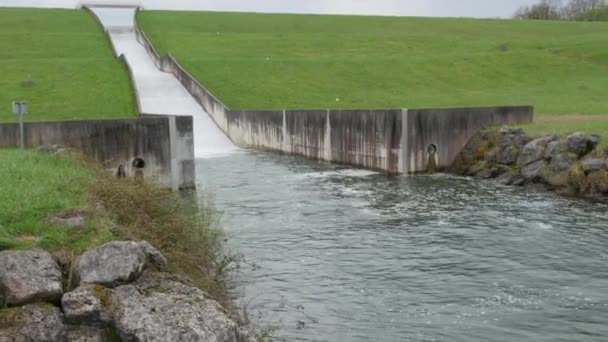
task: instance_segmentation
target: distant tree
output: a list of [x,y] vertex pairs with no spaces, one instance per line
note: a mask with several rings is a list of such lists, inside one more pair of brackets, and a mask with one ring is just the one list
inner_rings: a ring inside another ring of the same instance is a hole
[[608,20],[608,0],[571,0],[563,7],[560,0],[542,0],[538,3],[531,6],[524,6],[518,9],[514,14],[514,18],[523,19],[550,20],[558,20],[563,19],[567,20],[588,21],[601,21]]
[[548,20],[558,20],[562,18],[561,0],[541,0],[539,3],[531,6],[524,6],[520,8],[515,12],[514,17],[520,19]]
[[566,18],[571,20],[592,21],[607,20],[606,16],[608,13],[608,1],[604,0],[571,0],[568,4],[564,9],[564,14]]

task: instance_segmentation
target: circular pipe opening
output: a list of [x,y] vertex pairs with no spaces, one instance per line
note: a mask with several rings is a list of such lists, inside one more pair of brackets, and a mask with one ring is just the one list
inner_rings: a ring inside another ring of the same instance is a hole
[[437,146],[434,144],[430,144],[427,148],[427,152],[431,155],[435,154],[437,151]]
[[145,160],[142,158],[138,157],[134,159],[132,163],[132,167],[136,169],[143,169],[146,165]]

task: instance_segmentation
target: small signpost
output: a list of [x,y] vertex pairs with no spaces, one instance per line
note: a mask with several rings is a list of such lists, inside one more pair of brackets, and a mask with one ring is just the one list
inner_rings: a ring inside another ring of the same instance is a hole
[[24,147],[24,117],[27,113],[27,103],[25,102],[19,102],[13,101],[12,104],[13,113],[19,115],[19,124],[20,132],[19,136],[20,142],[20,148],[23,153]]

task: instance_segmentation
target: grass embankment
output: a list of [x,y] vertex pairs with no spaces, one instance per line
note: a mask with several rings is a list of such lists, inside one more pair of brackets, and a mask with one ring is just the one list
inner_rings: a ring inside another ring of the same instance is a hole
[[18,120],[11,110],[11,101],[28,101],[30,114],[26,117],[28,121],[115,118],[135,116],[136,107],[126,67],[113,56],[110,44],[100,27],[91,16],[84,11],[53,9],[26,9],[0,8],[0,122],[13,121]]
[[[229,304],[223,282],[224,269],[231,260],[222,253],[222,234],[217,224],[217,216],[211,205],[197,206],[193,200],[146,182],[129,179],[118,179],[88,163],[78,160],[73,156],[51,156],[28,150],[23,156],[16,150],[0,150],[0,249],[22,249],[38,247],[53,251],[62,251],[74,256],[105,242],[113,240],[147,240],[156,247],[167,257],[172,272],[185,275],[225,305]],[[85,217],[86,226],[82,228],[71,228],[51,225],[49,217],[67,212],[78,213]]]
[[398,108],[476,106],[507,104],[534,104],[538,114],[608,114],[606,91],[608,87],[608,23],[375,17],[189,12],[143,11],[138,14],[138,21],[160,52],[173,54],[188,71],[230,107],[237,109],[327,108]]

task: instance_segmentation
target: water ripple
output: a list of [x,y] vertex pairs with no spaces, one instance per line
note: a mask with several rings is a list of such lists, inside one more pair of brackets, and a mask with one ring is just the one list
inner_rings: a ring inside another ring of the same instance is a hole
[[223,224],[229,235],[229,244],[257,266],[242,269],[237,279],[245,300],[262,313],[258,318],[260,324],[281,324],[278,340],[315,341],[600,341],[608,334],[608,233],[606,222],[608,205],[560,197],[543,191],[499,186],[491,183],[444,175],[390,178],[380,174],[343,168],[294,158],[262,154],[243,153],[226,158],[201,160],[196,164],[201,193],[214,192],[217,205],[224,213]]

